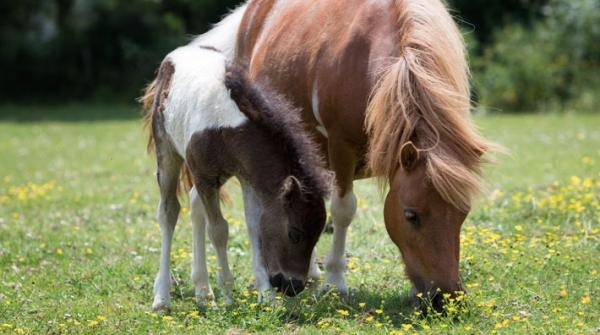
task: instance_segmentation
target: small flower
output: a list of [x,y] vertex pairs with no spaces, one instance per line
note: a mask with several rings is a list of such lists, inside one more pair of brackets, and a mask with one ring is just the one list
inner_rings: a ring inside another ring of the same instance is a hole
[[581,303],[584,304],[589,304],[591,301],[591,297],[590,295],[586,295],[581,298]]
[[376,309],[375,312],[377,314],[382,314],[383,312],[383,310],[381,309]]
[[338,312],[338,313],[343,316],[348,316],[349,314],[349,312],[348,311],[343,309],[340,309],[336,311]]
[[363,302],[360,302],[359,305],[360,308],[363,308],[367,305]]

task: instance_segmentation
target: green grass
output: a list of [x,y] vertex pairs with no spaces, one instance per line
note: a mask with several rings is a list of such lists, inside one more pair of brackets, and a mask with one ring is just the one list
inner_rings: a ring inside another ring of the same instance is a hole
[[[177,228],[173,250],[173,275],[175,279],[171,314],[156,314],[151,311],[153,279],[157,269],[160,232],[154,216],[158,194],[154,176],[154,159],[145,155],[145,136],[133,106],[73,106],[48,108],[9,106],[0,107],[0,333],[56,334],[61,333],[231,333],[347,333],[492,334],[592,334],[600,330],[600,173],[600,114],[483,116],[476,119],[486,136],[510,148],[511,156],[497,156],[498,164],[488,169],[489,187],[463,226],[461,273],[468,290],[464,305],[449,304],[448,316],[419,316],[408,302],[409,281],[405,278],[398,251],[387,236],[382,219],[382,197],[373,181],[358,181],[359,209],[348,238],[349,268],[347,278],[353,292],[347,301],[332,294],[322,296],[307,290],[297,297],[280,299],[276,305],[258,305],[253,291],[248,243],[237,184],[227,185],[234,198],[234,207],[224,208],[230,223],[229,254],[236,280],[235,302],[230,306],[218,305],[214,308],[198,308],[192,299],[190,273],[191,225],[188,216],[183,215]],[[328,250],[332,236],[324,234],[318,246],[321,261]],[[216,284],[214,252],[208,247],[212,284]]]

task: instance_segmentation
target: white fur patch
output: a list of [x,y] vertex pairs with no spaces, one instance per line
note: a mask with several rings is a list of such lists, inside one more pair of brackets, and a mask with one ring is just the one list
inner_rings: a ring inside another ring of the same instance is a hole
[[312,92],[311,103],[313,114],[315,118],[319,124],[316,128],[324,137],[328,137],[328,134],[325,127],[324,127],[319,111],[319,104],[318,87],[318,83],[316,79],[315,80],[313,84]]
[[222,52],[227,60],[233,59],[237,37],[237,35],[242,18],[248,4],[243,4],[226,16],[223,20],[218,23],[209,31],[195,38],[189,45],[202,45],[215,47]]
[[175,71],[172,77],[164,113],[165,121],[164,126],[176,149],[181,156],[185,158],[185,150],[192,136],[196,132],[208,129],[231,127],[237,127],[244,123],[247,119],[238,108],[236,104],[230,97],[228,89],[224,86],[225,58],[223,54],[195,46],[189,45],[176,49],[167,56],[174,66]]

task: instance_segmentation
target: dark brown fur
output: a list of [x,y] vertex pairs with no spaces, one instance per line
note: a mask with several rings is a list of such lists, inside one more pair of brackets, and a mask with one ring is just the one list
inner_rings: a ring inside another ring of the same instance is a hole
[[242,112],[251,120],[262,127],[279,143],[281,149],[288,158],[290,166],[290,174],[300,180],[307,194],[322,198],[326,196],[329,191],[331,179],[331,174],[325,170],[323,159],[317,149],[316,145],[304,128],[298,115],[287,101],[277,94],[267,85],[251,82],[248,78],[244,67],[231,64],[227,69],[225,84]]

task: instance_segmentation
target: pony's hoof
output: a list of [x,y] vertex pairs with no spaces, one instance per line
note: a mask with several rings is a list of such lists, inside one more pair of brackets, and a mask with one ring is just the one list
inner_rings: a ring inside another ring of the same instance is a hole
[[210,306],[210,305],[215,303],[215,297],[213,292],[209,285],[208,287],[206,287],[196,288],[195,293],[195,297],[197,305],[202,306]]
[[159,295],[155,295],[153,303],[152,306],[153,311],[157,312],[164,311],[168,311],[170,308],[170,300],[168,297],[164,297]]

